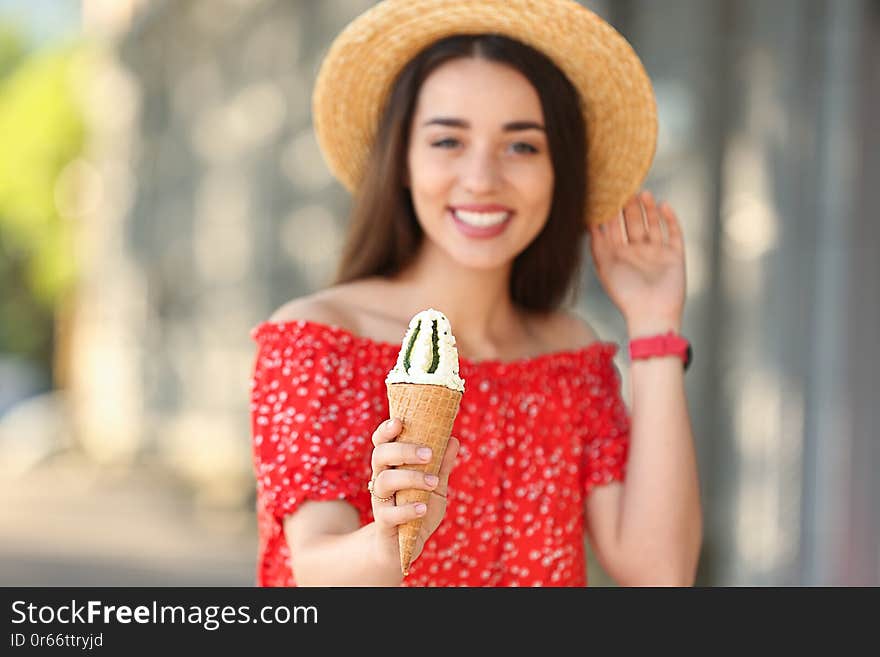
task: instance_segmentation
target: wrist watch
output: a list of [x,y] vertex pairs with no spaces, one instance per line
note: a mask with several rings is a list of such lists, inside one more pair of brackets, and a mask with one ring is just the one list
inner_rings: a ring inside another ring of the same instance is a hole
[[644,359],[658,356],[675,355],[682,359],[685,371],[690,366],[693,356],[693,351],[689,341],[685,338],[669,330],[669,333],[637,338],[629,341],[629,352],[631,360]]

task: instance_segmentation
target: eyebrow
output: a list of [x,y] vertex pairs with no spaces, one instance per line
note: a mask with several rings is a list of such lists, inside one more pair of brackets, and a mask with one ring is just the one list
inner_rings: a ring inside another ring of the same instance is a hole
[[[541,124],[531,121],[515,121],[504,124],[502,128],[504,132],[510,132],[534,129],[539,131],[546,132],[545,128]],[[423,127],[431,125],[440,125],[450,127],[465,128],[469,128],[470,124],[465,120],[456,118],[436,117],[422,123]]]

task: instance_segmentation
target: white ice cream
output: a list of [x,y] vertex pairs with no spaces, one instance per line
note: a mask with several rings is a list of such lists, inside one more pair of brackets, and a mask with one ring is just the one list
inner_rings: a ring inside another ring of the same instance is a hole
[[[456,343],[449,321],[443,313],[431,308],[417,313],[411,320],[400,350],[396,364],[386,377],[386,383],[414,383],[441,385],[464,393],[464,381],[459,376],[459,364]],[[433,352],[436,339],[437,353]]]

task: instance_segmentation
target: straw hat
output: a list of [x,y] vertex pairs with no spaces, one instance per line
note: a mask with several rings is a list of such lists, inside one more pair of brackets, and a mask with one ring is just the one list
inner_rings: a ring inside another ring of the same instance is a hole
[[563,71],[581,95],[587,131],[587,197],[584,220],[592,226],[615,216],[629,198],[638,191],[648,173],[655,151],[657,135],[656,105],[652,85],[642,63],[627,40],[600,17],[572,0],[383,0],[356,18],[334,40],[319,70],[313,94],[313,120],[319,146],[331,172],[351,192],[359,185],[389,91],[401,70],[418,53],[439,39],[458,34],[494,33],[516,39],[544,53]]

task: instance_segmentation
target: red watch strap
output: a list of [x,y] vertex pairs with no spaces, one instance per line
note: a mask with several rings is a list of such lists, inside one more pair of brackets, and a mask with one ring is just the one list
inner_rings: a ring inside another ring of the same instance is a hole
[[656,356],[675,355],[680,357],[684,364],[684,368],[687,369],[692,359],[692,349],[688,340],[672,331],[665,334],[641,337],[631,340],[629,344],[629,352],[631,360],[643,359]]

